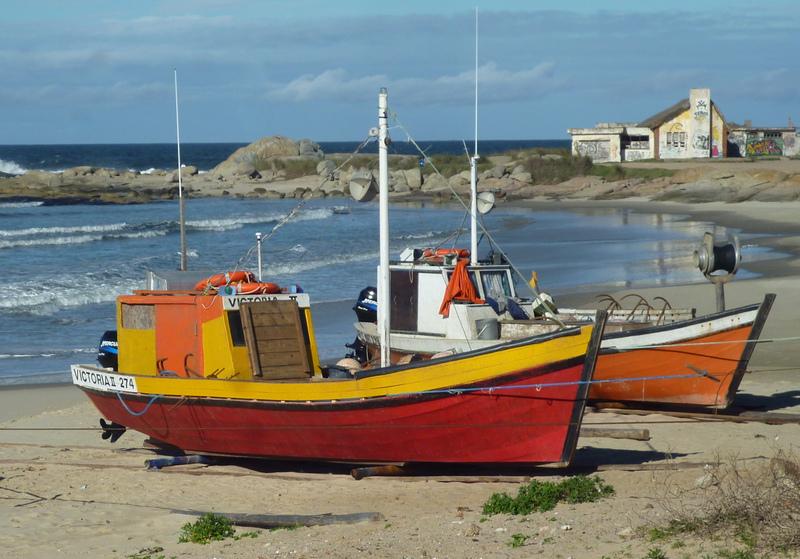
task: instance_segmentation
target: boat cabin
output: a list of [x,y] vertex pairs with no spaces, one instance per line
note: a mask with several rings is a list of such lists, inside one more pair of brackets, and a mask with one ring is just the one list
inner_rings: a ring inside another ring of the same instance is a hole
[[322,375],[313,328],[308,294],[233,295],[205,294],[197,291],[161,290],[143,290],[119,297],[117,301],[117,332],[119,348],[118,372],[144,375],[245,380],[283,380],[309,378]]

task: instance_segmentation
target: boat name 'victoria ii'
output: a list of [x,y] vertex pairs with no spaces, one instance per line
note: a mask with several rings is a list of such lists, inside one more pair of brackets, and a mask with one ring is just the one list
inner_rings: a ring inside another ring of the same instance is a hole
[[73,384],[80,386],[103,391],[136,393],[138,391],[135,378],[103,371],[76,366],[71,366]]
[[275,301],[296,301],[299,308],[308,308],[310,303],[308,294],[300,293],[302,294],[287,294],[253,295],[242,295],[222,296],[223,310],[239,310],[241,303]]

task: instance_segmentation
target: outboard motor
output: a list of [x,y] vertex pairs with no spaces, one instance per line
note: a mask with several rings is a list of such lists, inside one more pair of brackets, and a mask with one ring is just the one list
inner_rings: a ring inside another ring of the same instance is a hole
[[353,308],[357,316],[359,322],[368,322],[377,323],[377,291],[375,287],[369,286],[361,290],[356,303]]
[[106,368],[112,368],[115,372],[118,368],[118,350],[117,331],[115,330],[104,331],[98,348],[97,359],[101,367]]

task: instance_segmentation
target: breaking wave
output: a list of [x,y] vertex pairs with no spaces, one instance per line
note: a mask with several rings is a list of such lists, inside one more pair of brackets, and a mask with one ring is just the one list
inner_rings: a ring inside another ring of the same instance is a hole
[[119,224],[96,225],[73,226],[67,227],[35,227],[23,229],[0,230],[0,237],[13,237],[39,235],[56,234],[85,233],[119,231],[125,229],[129,225],[126,223],[117,223]]
[[311,270],[336,265],[377,259],[379,255],[377,252],[364,252],[355,254],[336,256],[315,260],[301,260],[293,262],[279,263],[271,264],[267,266],[266,273],[272,275],[292,275]]
[[27,202],[10,202],[0,203],[0,208],[26,208],[42,206],[45,203],[42,201],[31,201]]
[[166,235],[168,230],[163,229],[161,230],[153,230],[124,233],[91,235],[80,235],[64,237],[53,237],[29,239],[0,240],[0,249],[27,247],[50,246],[83,244],[105,240],[121,239],[151,238]]
[[13,161],[7,161],[0,159],[0,172],[17,175],[23,174],[28,171]]
[[[131,292],[142,287],[142,281],[125,278],[111,278],[99,279],[96,274],[76,274],[58,279],[52,279],[48,284],[21,282],[8,284],[4,290],[0,291],[0,310],[41,315],[50,315],[65,307],[78,307],[92,304],[113,302],[118,295]],[[96,286],[91,289],[86,286]]]
[[98,350],[94,348],[76,348],[69,350],[54,350],[49,352],[35,353],[26,353],[14,354],[0,353],[0,359],[16,359],[37,358],[60,357],[64,357],[81,354],[93,354]]

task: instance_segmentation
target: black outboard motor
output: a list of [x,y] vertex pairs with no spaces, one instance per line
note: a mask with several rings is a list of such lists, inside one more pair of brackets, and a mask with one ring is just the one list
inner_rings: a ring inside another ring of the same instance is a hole
[[118,368],[118,351],[117,330],[110,330],[104,332],[98,348],[97,359],[101,367],[107,368],[111,368],[116,372]]
[[375,287],[369,286],[361,290],[359,294],[358,299],[353,309],[357,315],[358,321],[361,322],[368,322],[377,323],[377,291]]

